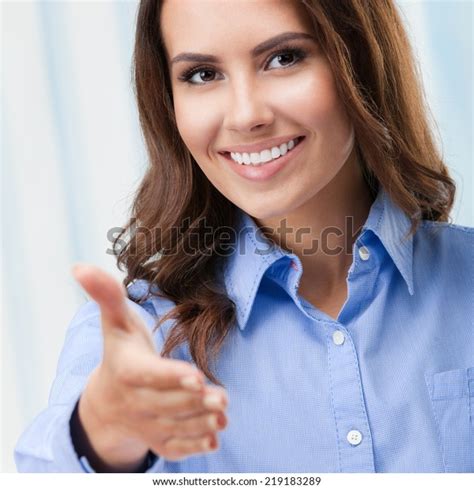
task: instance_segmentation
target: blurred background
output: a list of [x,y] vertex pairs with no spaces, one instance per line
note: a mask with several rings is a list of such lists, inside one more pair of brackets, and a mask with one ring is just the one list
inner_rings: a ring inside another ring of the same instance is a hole
[[[2,292],[0,435],[0,471],[14,473],[13,448],[21,432],[46,405],[67,326],[75,312],[86,298],[71,277],[70,268],[76,262],[95,263],[122,279],[109,250],[108,229],[124,225],[132,196],[146,167],[146,157],[131,85],[131,62],[137,1],[2,1],[1,6],[1,147],[2,257],[0,273]],[[429,103],[437,125],[444,156],[458,185],[458,194],[452,217],[456,224],[474,226],[473,127],[473,5],[471,1],[405,1],[397,0],[417,55]]]

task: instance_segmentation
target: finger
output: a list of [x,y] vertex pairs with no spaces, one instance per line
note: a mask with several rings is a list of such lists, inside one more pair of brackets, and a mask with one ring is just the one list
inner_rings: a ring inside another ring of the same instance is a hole
[[214,435],[206,435],[205,437],[193,438],[187,438],[173,437],[160,444],[159,453],[166,459],[173,461],[181,460],[182,459],[193,454],[198,453],[213,451],[217,450],[218,446],[218,438]]
[[204,404],[204,399],[201,393],[182,390],[170,390],[158,392],[150,389],[136,389],[133,394],[133,401],[136,406],[136,410],[139,415],[150,417],[184,417],[195,414],[209,411]]
[[182,390],[192,392],[202,392],[205,387],[204,376],[195,366],[186,361],[164,358],[157,355],[153,355],[141,358],[141,364],[137,364],[135,360],[133,374],[130,378],[130,384],[140,388],[147,388],[155,391]]
[[204,391],[204,397],[203,404],[206,409],[214,411],[218,411],[223,410],[227,408],[229,404],[229,397],[226,389],[220,386],[206,385]]
[[161,417],[155,420],[153,428],[154,429],[166,438],[173,437],[190,437],[192,438],[203,437],[207,435],[211,435],[216,432],[223,429],[227,425],[227,420],[223,414],[219,415],[215,413],[207,413],[199,416],[191,416],[185,419],[178,420],[170,417]]
[[167,359],[160,357],[160,359],[149,364],[148,370],[144,370],[144,374],[140,377],[140,381],[136,386],[146,387],[160,391],[165,390],[179,390],[180,388],[191,392],[198,392],[205,396],[203,405],[206,409],[217,410],[225,409],[229,404],[229,397],[225,388],[220,386],[206,385],[204,374],[193,365],[188,362],[174,359]]
[[157,425],[162,432],[171,436],[184,437],[201,437],[225,429],[228,423],[227,417],[223,412],[213,413],[206,412],[206,413],[179,419],[175,418],[164,417],[157,419]]
[[125,287],[118,281],[108,273],[96,266],[85,264],[75,264],[71,270],[74,277],[93,300],[97,302],[100,308],[102,322],[104,329],[117,329],[127,331],[133,331],[133,326],[127,304],[125,300],[126,294]]
[[[213,412],[215,413],[224,412],[227,408],[229,404],[229,399],[226,390],[219,386],[213,386],[205,385],[203,390],[201,393],[202,407],[201,411],[194,411],[191,415],[203,414],[207,412]],[[176,411],[173,417],[180,419],[188,417],[189,413],[185,411]]]

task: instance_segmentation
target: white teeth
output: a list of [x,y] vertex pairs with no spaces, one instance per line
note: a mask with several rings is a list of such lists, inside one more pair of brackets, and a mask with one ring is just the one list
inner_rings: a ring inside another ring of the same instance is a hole
[[296,140],[291,140],[287,143],[284,143],[279,146],[276,146],[269,149],[264,150],[259,153],[243,153],[231,152],[231,158],[239,164],[252,165],[259,165],[278,158],[284,155],[289,151],[294,148]]
[[273,159],[271,150],[265,150],[260,153],[260,162],[264,163],[269,161]]
[[259,163],[260,163],[260,154],[258,153],[251,153],[250,156],[250,162],[254,164]]

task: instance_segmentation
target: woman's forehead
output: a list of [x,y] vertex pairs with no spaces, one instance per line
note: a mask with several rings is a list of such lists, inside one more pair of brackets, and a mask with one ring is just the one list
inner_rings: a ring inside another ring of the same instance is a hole
[[252,46],[257,44],[261,41],[284,32],[312,32],[312,25],[307,11],[299,0],[164,0],[160,17],[160,26],[165,44],[171,58],[182,51],[197,51],[208,52],[217,48],[225,52],[227,47]]

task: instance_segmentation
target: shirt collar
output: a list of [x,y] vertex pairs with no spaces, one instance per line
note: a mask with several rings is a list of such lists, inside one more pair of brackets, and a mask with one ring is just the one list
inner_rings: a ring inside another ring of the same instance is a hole
[[378,194],[370,209],[369,215],[361,231],[360,236],[363,240],[363,233],[367,230],[372,231],[379,239],[403,278],[409,291],[410,295],[414,295],[413,268],[413,236],[408,233],[412,224],[410,220],[403,210],[396,205],[384,188],[380,186]]
[[[287,267],[293,260],[301,274],[302,266],[300,259],[296,254],[288,252],[264,236],[252,217],[237,207],[238,219],[236,230],[236,241],[237,245],[232,254],[227,258],[224,270],[224,279],[228,295],[236,305],[237,322],[242,331],[245,327],[248,319],[261,281],[266,272],[278,262]],[[412,266],[413,254],[413,236],[406,236],[410,228],[410,221],[406,215],[392,200],[384,189],[380,186],[377,196],[372,205],[366,221],[356,242],[362,240],[365,232],[371,231],[378,237],[402,276],[407,286],[410,295],[414,295]]]

